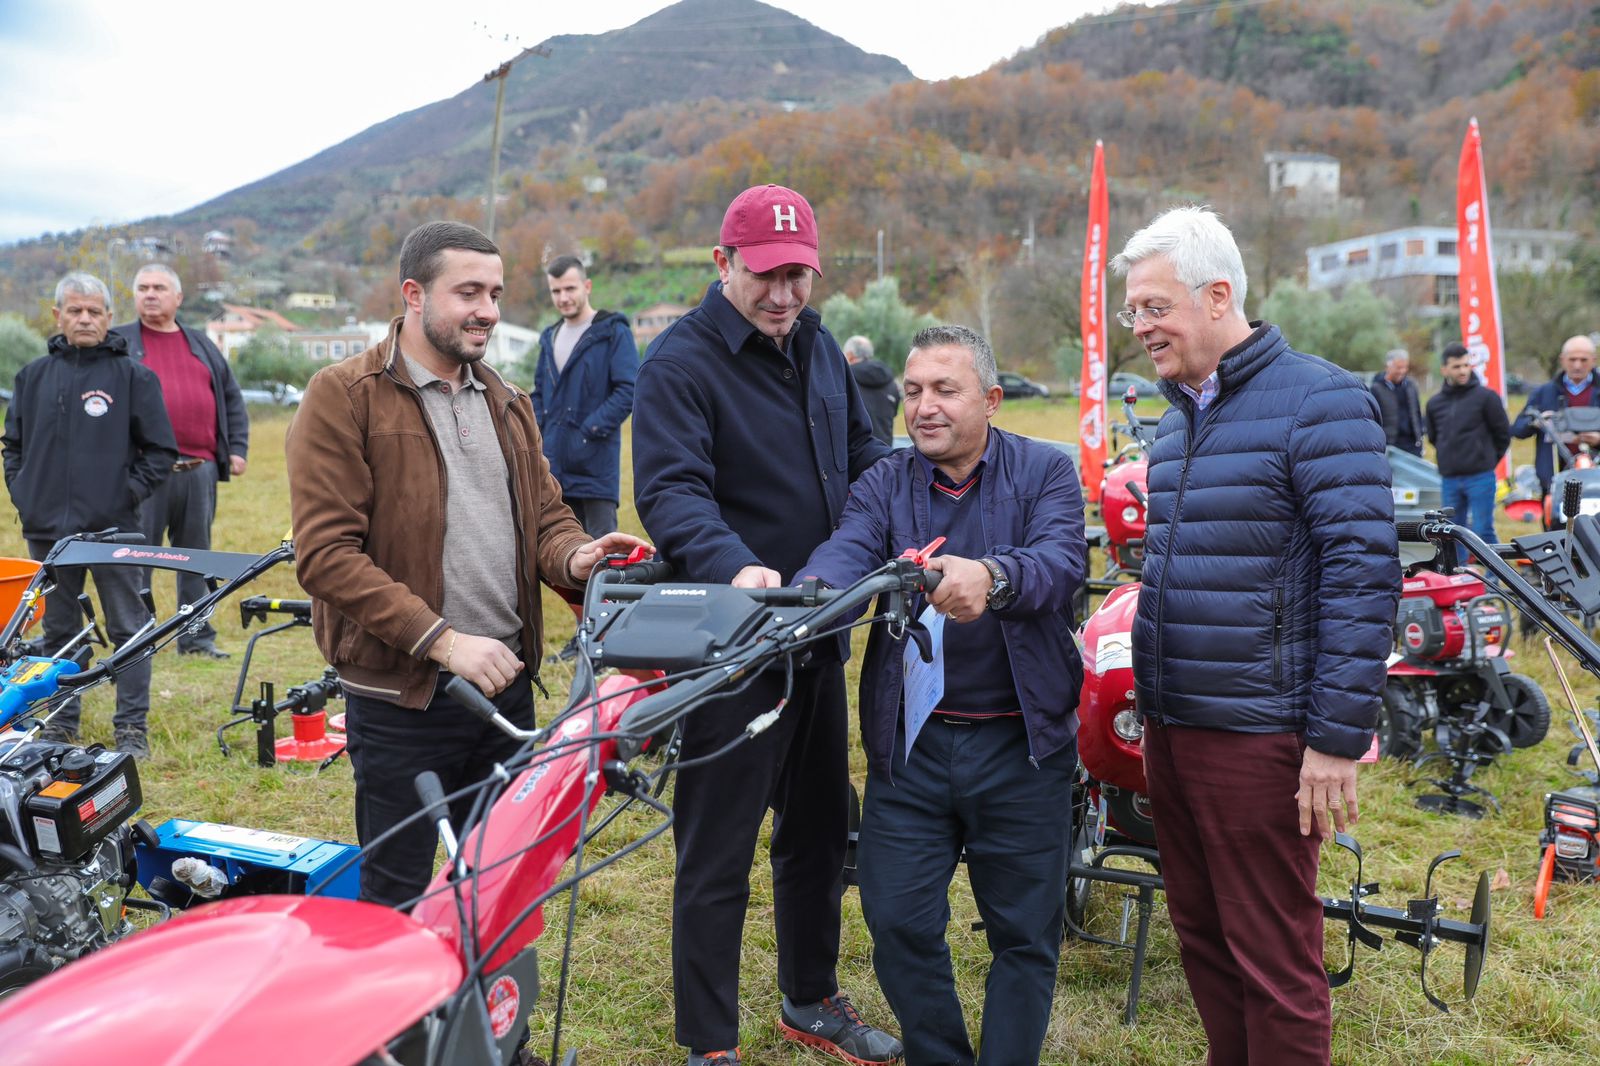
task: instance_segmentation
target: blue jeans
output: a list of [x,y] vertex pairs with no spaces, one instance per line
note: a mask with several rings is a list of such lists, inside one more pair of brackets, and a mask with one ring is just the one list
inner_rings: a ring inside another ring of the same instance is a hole
[[1445,508],[1454,508],[1456,523],[1470,528],[1489,544],[1498,543],[1494,527],[1494,512],[1496,485],[1495,471],[1491,470],[1477,474],[1441,477],[1442,501]]

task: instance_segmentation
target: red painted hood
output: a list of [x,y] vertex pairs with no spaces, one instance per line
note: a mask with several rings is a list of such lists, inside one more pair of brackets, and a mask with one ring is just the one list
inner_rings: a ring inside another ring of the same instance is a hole
[[444,942],[405,915],[378,905],[336,899],[262,896],[225,901],[190,912],[69,965],[0,1003],[0,1057],[10,1066],[102,1062],[144,1066],[314,1066],[357,1062],[429,1011],[459,985],[465,970],[460,960]]

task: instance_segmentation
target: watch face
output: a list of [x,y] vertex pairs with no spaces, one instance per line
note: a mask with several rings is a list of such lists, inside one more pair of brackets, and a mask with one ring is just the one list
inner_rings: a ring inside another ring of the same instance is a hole
[[1017,594],[1016,590],[1009,582],[1001,581],[989,592],[987,604],[990,610],[1000,610],[1009,606],[1015,599]]

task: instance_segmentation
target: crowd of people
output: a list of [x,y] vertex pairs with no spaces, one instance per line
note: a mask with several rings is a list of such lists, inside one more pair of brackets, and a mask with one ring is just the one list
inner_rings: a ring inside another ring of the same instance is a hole
[[[852,1063],[1009,1064],[1038,1061],[1052,1011],[1069,861],[1080,663],[1072,605],[1089,561],[1078,472],[1066,454],[992,425],[1003,399],[989,339],[959,323],[925,328],[910,345],[900,382],[861,335],[837,342],[810,301],[823,262],[817,218],[800,192],[770,184],[745,190],[727,208],[712,256],[718,275],[699,304],[657,337],[641,360],[626,316],[596,307],[583,261],[562,255],[545,267],[557,322],[541,333],[534,389],[526,392],[483,361],[506,282],[499,248],[471,225],[428,222],[404,239],[396,279],[402,309],[382,342],[313,376],[286,439],[298,579],[312,599],[315,640],[344,686],[358,838],[374,847],[361,865],[362,898],[406,909],[426,886],[436,854],[432,825],[391,833],[420,804],[409,782],[431,768],[449,792],[485,776],[517,746],[445,692],[452,676],[476,684],[513,724],[534,723],[534,667],[545,656],[540,584],[577,589],[609,552],[660,551],[682,579],[760,589],[811,579],[842,587],[907,548],[946,538],[923,621],[940,630],[941,691],[930,708],[907,701],[903,638],[875,628],[866,647],[857,702],[868,771],[860,833],[860,893],[878,981],[894,1018],[864,1019],[837,976],[848,816],[846,640],[827,640],[795,667],[708,702],[685,720],[675,793],[672,975],[676,1036],[691,1066],[740,1064],[740,960],[760,828],[769,810],[779,1032]],[[1439,353],[1445,387],[1423,407],[1403,349],[1367,384],[1244,314],[1247,278],[1234,236],[1207,208],[1164,212],[1128,239],[1111,267],[1126,283],[1120,319],[1150,358],[1169,404],[1149,452],[1146,558],[1133,638],[1137,701],[1169,910],[1214,1063],[1328,1063],[1332,1027],[1316,886],[1321,840],[1358,819],[1357,761],[1373,740],[1400,581],[1386,447],[1437,452],[1447,506],[1492,541],[1495,471],[1512,438],[1538,433],[1537,415],[1600,402],[1593,343],[1576,336],[1514,424],[1459,344]],[[138,319],[114,328],[108,287],[83,272],[60,280],[49,353],[19,372],[3,435],[5,479],[36,559],[61,535],[118,526],[187,547],[208,547],[219,482],[246,475],[250,423],[228,364],[202,333],[178,321],[182,280],[164,264],[148,264],[132,279]],[[946,939],[949,882],[963,857],[991,955],[977,1040],[967,1031]],[[149,661],[117,677],[116,745],[148,757]],[[134,569],[95,571],[112,639],[125,640],[146,618]],[[618,532],[622,425],[632,416],[633,496],[645,538]],[[48,601],[46,644],[77,631],[73,587]],[[704,761],[786,693],[777,725],[720,758]],[[179,651],[224,658],[208,625],[185,632]],[[70,705],[49,722],[51,737],[73,739],[80,712]],[[1537,472],[1547,490],[1557,459],[1541,448]],[[891,448],[900,403],[910,448]],[[200,594],[196,580],[179,581],[180,603]]]

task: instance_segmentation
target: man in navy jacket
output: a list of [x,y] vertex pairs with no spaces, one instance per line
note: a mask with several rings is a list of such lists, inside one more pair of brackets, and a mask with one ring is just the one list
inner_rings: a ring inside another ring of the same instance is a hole
[[[714,257],[720,277],[699,305],[656,338],[640,368],[633,445],[636,503],[641,522],[663,555],[688,580],[770,588],[793,578],[842,513],[850,482],[889,451],[876,440],[840,348],[807,303],[819,264],[816,222],[808,202],[793,190],[771,185],[745,190],[727,209]],[[814,650],[811,661],[797,669],[787,704],[774,727],[716,759],[680,771],[675,791],[673,953],[677,1041],[690,1049],[689,1066],[735,1066],[739,1059],[738,971],[751,863],[766,808],[776,811],[771,841],[782,1033],[861,1063],[894,1061],[900,1042],[862,1022],[836,982],[843,863],[847,837],[846,702],[842,639]],[[709,702],[684,719],[682,759],[688,763],[728,746],[752,719],[777,705],[786,687],[782,670],[758,676],[740,693]]]
[[917,334],[903,379],[908,429],[915,445],[874,466],[854,485],[838,530],[812,556],[803,573],[844,587],[909,548],[948,538],[928,566],[944,575],[927,604],[941,616],[943,691],[932,713],[903,699],[905,642],[874,626],[860,680],[861,726],[870,765],[858,853],[862,907],[874,941],[874,970],[904,1034],[908,1064],[974,1064],[946,941],[949,883],[964,849],[971,883],[993,956],[983,1009],[982,1064],[1038,1062],[1049,1019],[1063,924],[1081,660],[1073,638],[1072,600],[1086,570],[1083,502],[1073,462],[1059,450],[988,425],[1003,399],[992,350],[982,336],[962,326],[936,326]]
[[[1551,414],[1569,407],[1600,407],[1600,372],[1595,369],[1595,344],[1587,335],[1576,335],[1565,342],[1560,354],[1561,370],[1552,380],[1532,390],[1524,408],[1512,425],[1512,436],[1525,439],[1541,431],[1534,418],[1541,413]],[[1541,440],[1535,452],[1535,466],[1543,494],[1549,495],[1551,483],[1561,461],[1553,442]],[[1600,434],[1584,433],[1568,444],[1582,443],[1600,448]]]
[[1369,750],[1381,699],[1400,579],[1385,440],[1374,397],[1352,373],[1291,349],[1276,327],[1245,319],[1245,268],[1232,235],[1212,211],[1187,206],[1168,211],[1132,237],[1111,266],[1126,276],[1126,307],[1117,315],[1149,353],[1172,407],[1159,423],[1148,472],[1148,519],[1143,581],[1132,637],[1137,704],[1144,715],[1144,758],[1169,910],[1214,1065],[1328,1063],[1332,1016],[1322,959],[1323,917],[1316,891],[1320,839],[1356,820],[1356,760]]
[[591,306],[592,279],[586,276],[582,262],[571,255],[558,257],[547,266],[550,293],[562,320],[542,331],[532,398],[548,461],[565,500],[591,537],[597,538],[616,529],[619,498],[621,427],[631,413],[639,360],[635,341],[626,315]]

